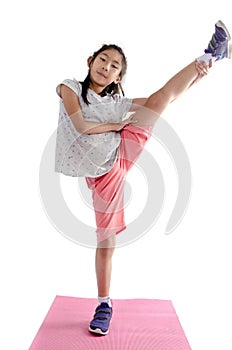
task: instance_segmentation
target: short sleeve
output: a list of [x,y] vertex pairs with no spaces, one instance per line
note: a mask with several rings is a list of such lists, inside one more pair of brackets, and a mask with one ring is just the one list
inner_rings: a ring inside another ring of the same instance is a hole
[[61,82],[63,83],[61,83],[56,87],[56,91],[59,97],[61,98],[60,92],[60,88],[62,84],[65,85],[75,92],[79,97],[81,93],[81,87],[79,82],[74,79],[66,79]]
[[114,102],[116,103],[117,109],[120,114],[122,118],[122,119],[126,118],[127,114],[129,111],[131,107],[133,99],[129,98],[128,98],[117,94],[113,96]]

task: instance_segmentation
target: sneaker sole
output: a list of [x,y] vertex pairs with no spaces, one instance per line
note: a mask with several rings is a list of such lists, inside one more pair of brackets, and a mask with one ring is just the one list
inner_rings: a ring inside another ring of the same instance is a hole
[[220,19],[216,24],[217,26],[222,28],[225,32],[227,36],[228,42],[228,56],[227,56],[230,60],[232,56],[232,49],[231,36],[229,31],[225,25]]
[[90,327],[89,326],[89,330],[92,334],[93,333],[100,335],[106,335],[110,332],[109,331],[108,329],[106,332],[104,332],[99,328],[93,329]]
[[228,29],[227,28],[224,23],[220,20],[216,23],[217,26],[222,28],[226,33],[228,41],[231,40],[231,36]]
[[230,41],[228,44],[228,58],[231,59],[232,57],[232,44]]

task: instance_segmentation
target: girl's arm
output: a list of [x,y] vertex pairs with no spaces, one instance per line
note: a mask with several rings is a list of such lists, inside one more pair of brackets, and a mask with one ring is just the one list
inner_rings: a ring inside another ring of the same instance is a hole
[[103,133],[113,131],[120,131],[124,126],[128,124],[135,123],[135,121],[129,118],[119,123],[100,123],[87,121],[83,118],[78,98],[76,94],[68,87],[62,84],[61,86],[60,93],[66,110],[74,126],[79,133],[84,134],[92,134]]

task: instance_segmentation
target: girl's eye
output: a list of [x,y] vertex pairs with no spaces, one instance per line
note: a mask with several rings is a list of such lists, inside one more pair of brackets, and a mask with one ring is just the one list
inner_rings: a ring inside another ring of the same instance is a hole
[[99,58],[103,61],[106,61],[105,58],[101,57]]
[[113,68],[118,69],[118,67],[114,65],[112,65]]

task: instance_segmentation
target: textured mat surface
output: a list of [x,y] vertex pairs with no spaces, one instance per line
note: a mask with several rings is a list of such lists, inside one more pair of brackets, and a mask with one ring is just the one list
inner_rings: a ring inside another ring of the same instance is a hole
[[95,336],[88,332],[88,327],[96,306],[96,299],[77,298],[73,297],[57,296],[51,306],[29,350],[191,350],[174,308],[171,301],[165,300],[141,299],[117,300],[113,300],[113,315],[109,334],[103,337]]

